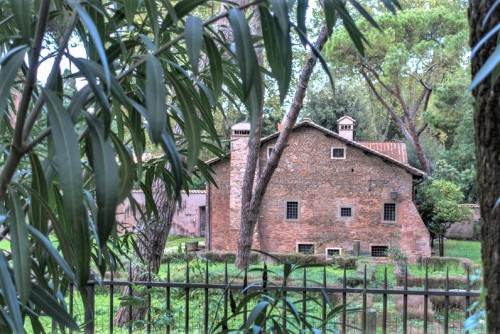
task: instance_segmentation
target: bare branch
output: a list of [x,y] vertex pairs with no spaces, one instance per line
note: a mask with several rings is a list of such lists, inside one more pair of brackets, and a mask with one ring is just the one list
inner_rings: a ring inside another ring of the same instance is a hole
[[423,132],[428,127],[428,123],[427,122],[423,124],[421,128],[417,131],[417,136],[420,136]]

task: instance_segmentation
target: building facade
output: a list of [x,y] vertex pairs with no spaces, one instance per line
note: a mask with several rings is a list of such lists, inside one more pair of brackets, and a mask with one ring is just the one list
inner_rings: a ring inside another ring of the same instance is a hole
[[[339,119],[339,133],[332,132],[306,119],[295,127],[265,194],[258,223],[255,231],[253,247],[268,252],[283,253],[298,252],[331,255],[351,253],[355,244],[359,245],[361,254],[376,256],[387,256],[390,249],[401,251],[414,261],[419,257],[430,256],[429,234],[413,202],[413,181],[421,178],[425,173],[408,165],[404,143],[364,143],[353,141],[355,120],[349,117]],[[247,146],[250,130],[248,123],[240,123],[233,126],[230,155],[225,159],[215,159],[209,162],[215,173],[214,177],[219,187],[210,185],[207,190],[207,227],[206,244],[210,250],[235,251],[240,226],[241,188],[246,161]],[[278,133],[262,139],[258,166],[261,171],[277,139]]]
[[[177,206],[172,219],[172,224],[169,233],[179,235],[197,237],[204,237],[206,230],[206,219],[207,217],[205,207],[206,197],[205,190],[191,190],[188,195],[185,191],[181,191],[181,199]],[[135,203],[135,211],[128,198],[117,207],[116,216],[116,220],[118,224],[118,231],[123,233],[126,230],[133,231],[141,218],[141,211],[145,212],[145,198],[144,193],[140,190],[134,190],[132,193]]]

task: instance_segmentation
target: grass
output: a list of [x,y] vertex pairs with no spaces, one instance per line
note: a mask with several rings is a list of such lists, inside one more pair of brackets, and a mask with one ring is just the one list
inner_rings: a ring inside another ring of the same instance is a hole
[[471,260],[475,264],[482,267],[481,254],[481,246],[480,242],[476,241],[454,240],[446,240],[444,246],[444,252],[445,256],[450,257],[458,257],[467,258]]
[[192,237],[184,236],[169,234],[167,241],[165,252],[165,253],[169,253],[173,251],[177,251],[179,249],[184,252],[185,243],[194,242],[198,242],[202,244],[204,243],[204,237]]

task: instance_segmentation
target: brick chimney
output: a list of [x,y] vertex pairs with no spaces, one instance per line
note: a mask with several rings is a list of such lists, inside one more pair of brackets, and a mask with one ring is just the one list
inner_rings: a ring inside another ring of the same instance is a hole
[[231,131],[230,183],[230,226],[233,228],[240,228],[241,201],[241,193],[242,189],[244,172],[245,172],[248,149],[248,144],[251,126],[249,122],[241,122],[232,126]]
[[349,140],[353,141],[354,139],[354,133],[355,119],[352,118],[348,116],[343,116],[337,120],[338,126],[338,134],[342,137]]

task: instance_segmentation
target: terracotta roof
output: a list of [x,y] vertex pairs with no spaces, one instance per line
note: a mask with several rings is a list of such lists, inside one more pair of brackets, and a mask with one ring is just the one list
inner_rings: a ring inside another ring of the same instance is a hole
[[364,146],[372,149],[395,159],[405,164],[408,164],[408,161],[406,149],[406,145],[402,142],[357,142]]
[[[368,153],[379,157],[385,161],[392,163],[406,170],[415,176],[420,177],[424,176],[426,173],[408,164],[398,160],[384,153],[378,151],[372,148],[365,146],[360,143],[343,138],[339,134],[332,131],[321,126],[316,124],[309,119],[304,119],[301,123],[297,124],[293,129],[294,130],[306,126],[310,126],[317,129],[327,135],[344,142],[345,144],[359,149],[366,153]],[[279,136],[279,131],[273,134],[261,139],[261,145]],[[215,158],[205,162],[209,165],[222,160],[222,159],[229,160],[230,155],[229,154],[221,158]]]

